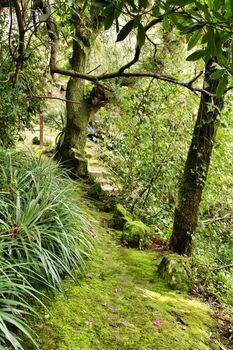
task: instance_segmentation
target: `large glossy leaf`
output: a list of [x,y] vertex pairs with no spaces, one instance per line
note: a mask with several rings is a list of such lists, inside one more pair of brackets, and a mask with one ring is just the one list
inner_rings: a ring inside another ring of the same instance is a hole
[[115,16],[114,13],[114,7],[112,6],[110,6],[106,8],[104,22],[104,29],[107,30],[112,26]]
[[199,59],[204,57],[206,53],[206,51],[204,50],[197,50],[186,58],[187,61],[195,61]]
[[139,0],[138,2],[140,10],[141,8],[145,8],[143,9],[147,8],[148,4],[148,0]]
[[103,0],[93,0],[92,5],[95,7],[101,7],[99,8],[103,7],[102,8],[107,6],[111,3],[109,1]]
[[192,23],[185,27],[181,32],[181,34],[188,34],[193,32],[202,28],[206,25],[206,22],[196,22]]
[[226,74],[219,82],[218,87],[217,85],[216,96],[218,97],[222,97],[224,95],[226,87],[228,82],[228,78]]
[[118,34],[117,39],[116,41],[119,42],[119,41],[123,41],[128,35],[132,30],[134,26],[134,19],[131,20],[122,28]]
[[192,36],[190,38],[188,42],[188,50],[190,50],[197,44],[201,37],[201,30],[197,30],[199,31],[194,32]]
[[225,73],[225,69],[220,69],[216,71],[211,74],[210,77],[212,80],[216,80],[221,78],[224,74]]
[[145,32],[144,28],[140,22],[138,26],[137,39],[137,43],[140,48],[144,45],[145,41]]

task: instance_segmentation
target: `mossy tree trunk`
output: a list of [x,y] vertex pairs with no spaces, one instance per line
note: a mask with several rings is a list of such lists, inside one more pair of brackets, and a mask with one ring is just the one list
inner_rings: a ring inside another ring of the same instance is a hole
[[[208,172],[212,152],[214,144],[218,121],[218,117],[223,106],[223,97],[219,98],[211,96],[202,92],[198,114],[191,142],[179,191],[177,205],[175,209],[173,231],[170,242],[171,249],[176,253],[191,256],[193,248],[193,236],[195,235],[198,221],[199,207]],[[213,71],[212,66],[213,61],[209,61],[206,65],[205,69],[204,86],[205,90],[215,95],[219,80],[210,80],[210,75]]]
[[[93,96],[85,98],[84,94],[85,80],[71,77],[68,82],[66,94],[67,104],[66,102],[67,116],[67,123],[65,128],[58,143],[56,153],[56,159],[61,162],[64,166],[70,170],[73,176],[87,176],[87,162],[85,158],[85,149],[88,123],[93,112],[96,112],[97,108],[93,104]],[[92,44],[99,33],[102,26],[102,19],[96,15],[91,16],[91,11],[88,18],[82,14],[73,16],[73,21],[75,28],[75,37],[73,41],[73,54],[70,63],[73,70],[82,73],[86,73],[88,65]],[[96,87],[92,89],[96,92]],[[70,101],[74,101],[76,103],[68,102]]]

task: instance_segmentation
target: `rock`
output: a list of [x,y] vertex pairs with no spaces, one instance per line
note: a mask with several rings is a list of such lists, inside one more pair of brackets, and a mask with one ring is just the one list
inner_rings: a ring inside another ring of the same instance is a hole
[[126,223],[127,223],[133,220],[132,219],[130,214],[121,204],[117,204],[114,209],[113,216],[113,228],[120,230],[123,230],[124,227]]
[[180,255],[176,254],[171,254],[164,257],[163,258],[159,265],[158,270],[159,275],[166,281],[167,281],[171,288],[175,290],[188,291],[190,290],[191,284],[191,268],[190,268],[188,259]]
[[39,140],[38,136],[34,136],[36,137],[33,137],[32,142],[33,145],[39,145],[40,143],[40,138]]
[[131,221],[133,220],[126,222],[123,229],[121,237],[121,241],[123,242],[127,242],[130,247],[134,247],[141,248],[147,246],[148,246],[149,242],[150,232],[150,228],[140,221]]

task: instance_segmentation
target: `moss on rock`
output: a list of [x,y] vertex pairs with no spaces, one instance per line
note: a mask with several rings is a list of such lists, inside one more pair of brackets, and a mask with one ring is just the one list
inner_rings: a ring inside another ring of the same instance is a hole
[[191,270],[187,258],[177,254],[172,254],[170,255],[164,256],[158,268],[158,272],[161,277],[167,282],[172,289],[176,290],[189,291],[189,290],[191,286]]
[[122,241],[127,242],[130,247],[135,247],[148,246],[149,242],[150,230],[150,228],[140,221],[130,221],[125,224],[122,232],[121,239]]
[[123,229],[126,223],[131,222],[132,220],[130,213],[120,204],[117,204],[115,208],[114,207],[113,218],[113,228],[120,230],[124,230]]

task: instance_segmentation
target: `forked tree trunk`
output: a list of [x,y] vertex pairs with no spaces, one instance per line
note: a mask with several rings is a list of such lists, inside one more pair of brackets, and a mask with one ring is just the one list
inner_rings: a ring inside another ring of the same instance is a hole
[[[177,204],[175,211],[173,230],[170,242],[171,249],[175,252],[191,256],[193,248],[193,236],[195,235],[198,221],[199,207],[208,172],[212,152],[218,123],[218,117],[223,107],[223,97],[219,98],[209,96],[205,93],[202,93],[198,114],[192,138],[179,191]],[[215,96],[217,87],[219,81],[210,79],[212,61],[206,63],[204,82],[204,88]]]
[[[83,79],[75,78],[70,78],[68,83],[66,95],[67,103],[66,102],[67,114],[67,124],[64,130],[57,146],[56,159],[62,163],[67,168],[68,168],[73,176],[87,176],[87,161],[85,158],[85,149],[87,133],[87,126],[93,111],[92,100],[85,98],[84,93],[85,82]],[[102,19],[95,16],[85,19],[84,15],[76,16],[73,18],[76,30],[76,36],[73,42],[73,54],[70,63],[74,71],[85,73],[88,65],[92,43],[97,36],[102,26]],[[70,101],[75,101],[75,103],[69,102]]]

